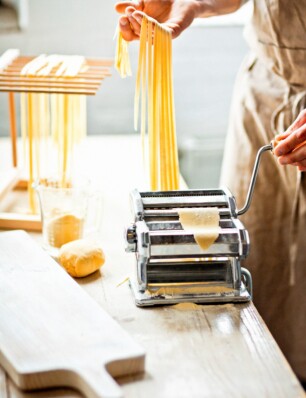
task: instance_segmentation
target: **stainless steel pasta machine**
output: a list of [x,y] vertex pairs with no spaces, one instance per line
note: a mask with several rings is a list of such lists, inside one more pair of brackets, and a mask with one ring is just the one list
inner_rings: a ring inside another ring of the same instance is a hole
[[[134,294],[136,305],[141,306],[147,306],[159,304],[171,304],[183,302],[208,303],[242,302],[252,300],[252,279],[249,271],[241,266],[241,261],[247,257],[250,247],[250,242],[248,233],[238,216],[245,213],[250,205],[262,153],[273,149],[272,144],[260,148],[257,155],[245,204],[241,210],[237,209],[235,198],[227,188],[220,189],[187,190],[171,191],[141,192],[134,190],[130,195],[131,203],[134,221],[125,231],[126,251],[136,253],[136,275],[130,278],[130,285]],[[208,249],[204,250],[197,244],[192,233],[186,232],[179,221],[178,209],[185,208],[202,208],[205,207],[218,207],[220,219],[220,232],[218,238]]]

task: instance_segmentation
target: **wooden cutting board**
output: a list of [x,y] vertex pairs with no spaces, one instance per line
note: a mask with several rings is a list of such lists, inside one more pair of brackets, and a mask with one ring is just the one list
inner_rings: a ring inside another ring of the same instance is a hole
[[67,386],[75,388],[82,392],[86,397],[95,398],[122,397],[121,390],[110,375],[115,377],[144,371],[144,351],[95,301],[88,296],[76,282],[23,231],[0,232],[0,362],[20,389],[35,389],[59,386]]

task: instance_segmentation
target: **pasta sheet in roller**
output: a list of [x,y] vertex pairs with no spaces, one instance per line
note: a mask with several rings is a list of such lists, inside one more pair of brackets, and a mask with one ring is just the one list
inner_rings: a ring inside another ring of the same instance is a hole
[[186,208],[182,209],[177,209],[179,216],[179,220],[182,226],[185,231],[194,235],[195,240],[200,247],[204,250],[208,249],[216,240],[218,238],[220,231],[219,223],[220,219],[219,212],[218,208]]

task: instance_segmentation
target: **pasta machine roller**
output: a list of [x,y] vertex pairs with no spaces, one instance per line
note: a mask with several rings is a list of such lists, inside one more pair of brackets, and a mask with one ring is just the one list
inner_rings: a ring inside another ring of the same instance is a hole
[[[237,210],[235,198],[227,188],[147,192],[131,191],[130,198],[134,221],[125,231],[126,251],[136,253],[136,275],[130,279],[130,285],[134,294],[136,305],[141,306],[148,306],[158,304],[171,304],[190,301],[195,303],[242,302],[251,300],[252,294],[252,279],[249,271],[241,267],[241,261],[247,257],[250,247],[249,235],[238,216],[246,212],[249,208],[258,171],[261,154],[267,150],[272,150],[272,145],[266,145],[259,150],[257,156],[245,205],[241,210]],[[220,232],[216,241],[204,250],[196,243],[193,234],[184,230],[179,220],[178,209],[187,208],[206,208],[217,207],[220,218]]]

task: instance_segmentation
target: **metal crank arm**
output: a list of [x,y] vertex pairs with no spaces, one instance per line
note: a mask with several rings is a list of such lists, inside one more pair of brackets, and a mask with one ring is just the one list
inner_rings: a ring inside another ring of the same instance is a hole
[[259,166],[262,154],[267,151],[273,151],[273,146],[271,142],[269,145],[266,145],[262,147],[258,150],[254,166],[247,195],[245,203],[242,209],[238,210],[237,214],[238,216],[244,214],[249,209],[252,199],[254,189],[258,173]]

